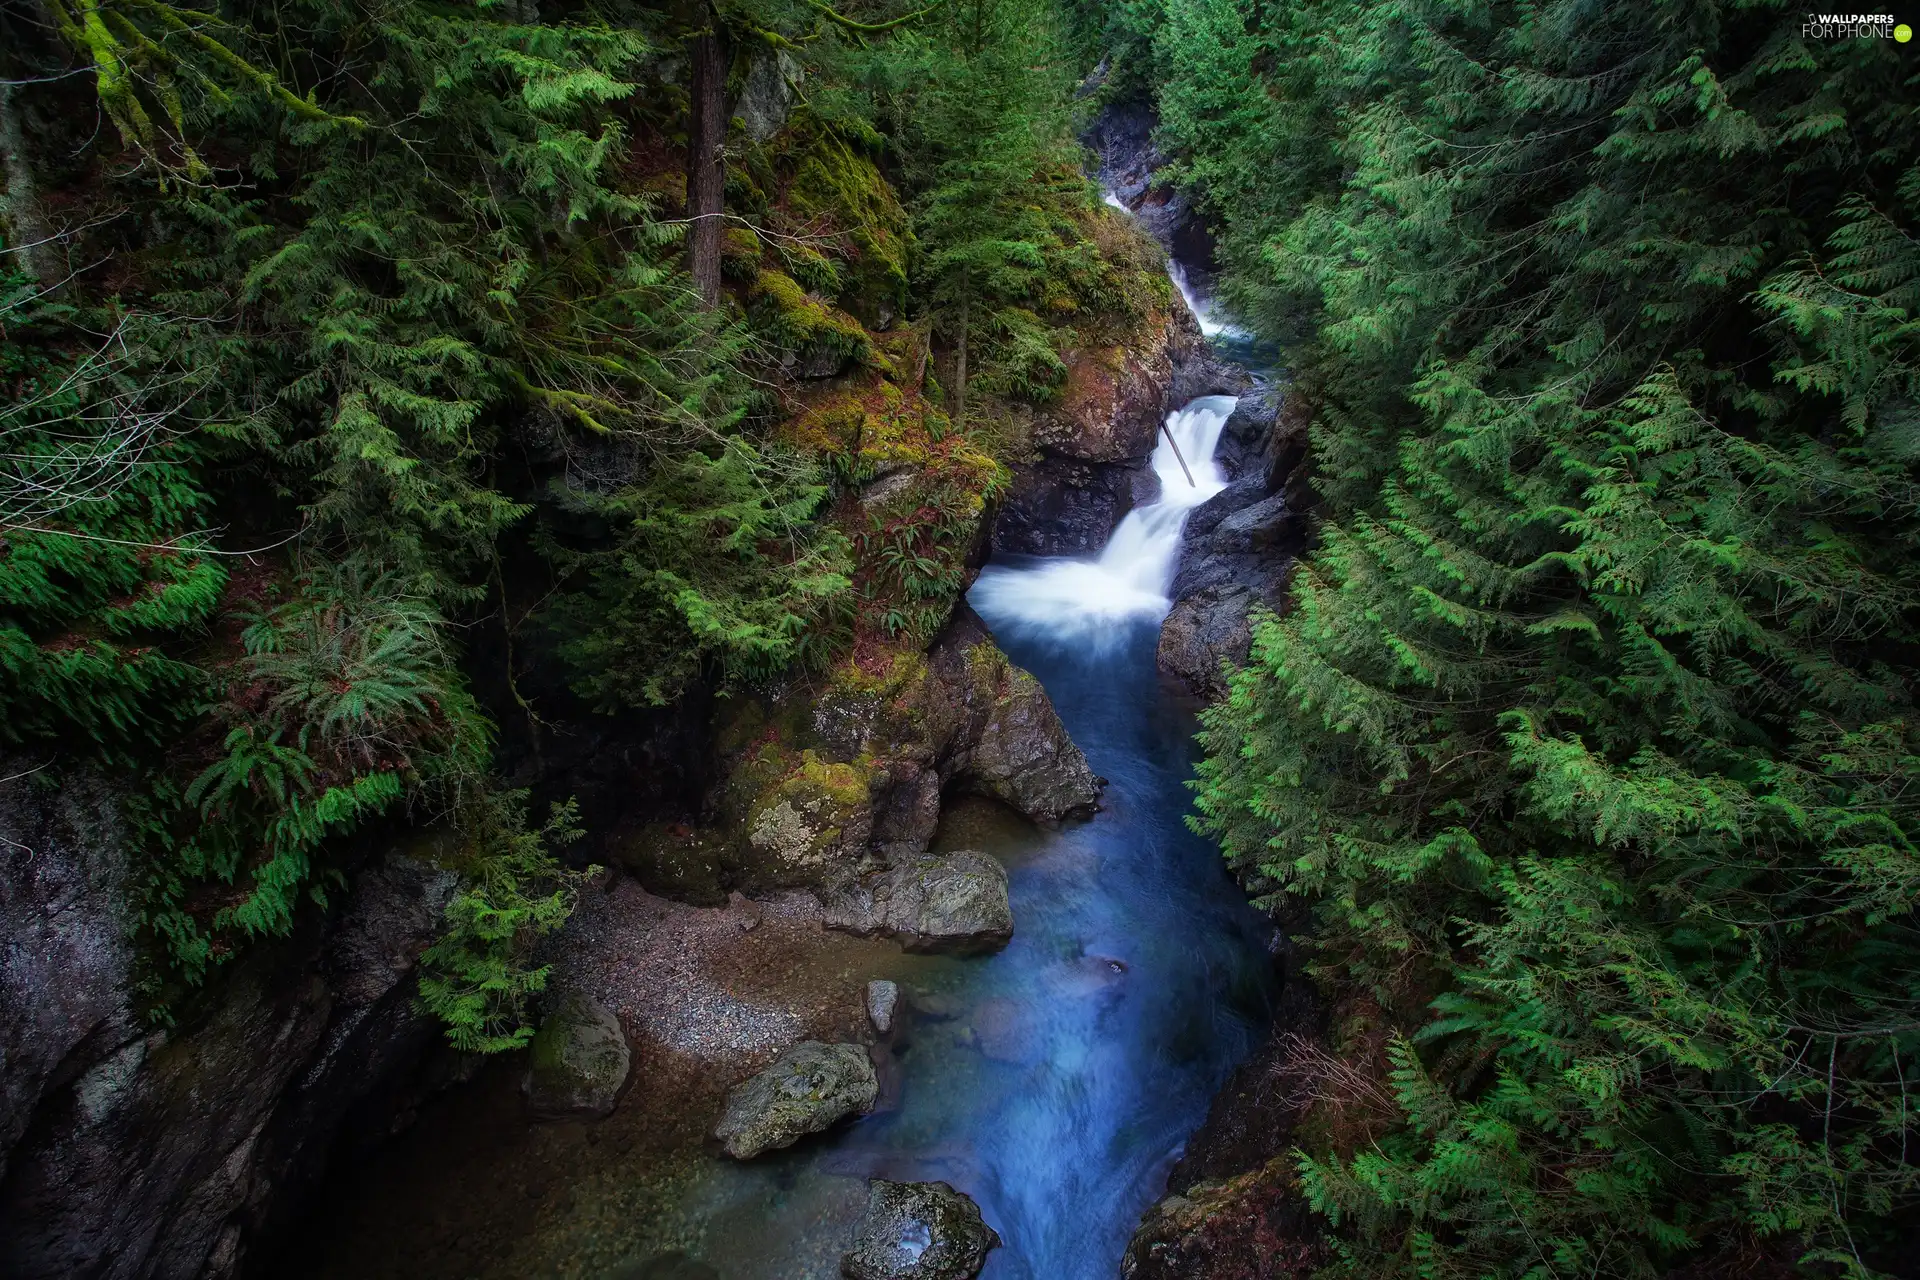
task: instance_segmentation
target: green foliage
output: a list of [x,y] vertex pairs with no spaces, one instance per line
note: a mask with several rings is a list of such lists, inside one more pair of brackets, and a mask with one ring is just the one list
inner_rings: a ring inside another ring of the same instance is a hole
[[167,420],[172,409],[191,394],[186,380],[160,370],[147,348],[144,317],[119,316],[103,340],[72,308],[51,303],[24,276],[0,274],[0,513],[0,740],[17,746],[83,739],[118,757],[176,731],[202,695],[199,675],[164,643],[200,630],[216,606],[227,577],[200,536],[210,503],[197,474],[193,444]]
[[205,765],[181,786],[174,771],[161,772],[152,795],[135,804],[135,819],[154,854],[141,899],[140,922],[160,941],[185,979],[199,982],[209,966],[234,955],[241,940],[288,933],[303,889],[324,905],[324,882],[316,878],[316,862],[327,842],[351,833],[407,797],[448,805],[479,785],[492,731],[444,650],[443,621],[430,602],[397,594],[394,577],[373,577],[351,565],[330,565],[298,581],[292,599],[255,617],[245,633],[245,653],[225,674],[224,696],[212,706],[212,721],[230,726]]
[[1315,973],[1336,993],[1364,989],[1400,1027],[1391,1081],[1404,1121],[1365,1150],[1303,1153],[1306,1194],[1341,1230],[1340,1275],[1659,1276],[1694,1260],[1772,1255],[1823,1273],[1883,1273],[1920,1198],[1905,1078],[1920,1042],[1913,702],[1920,403],[1920,155],[1911,82],[1888,41],[1802,42],[1796,12],[1717,6],[1269,5],[1231,0],[1170,0],[1158,50],[1172,77],[1161,100],[1168,141],[1221,217],[1233,296],[1271,334],[1306,323],[1295,394],[1310,404],[1323,523],[1282,615],[1259,622],[1252,658],[1206,721],[1201,813],[1241,874],[1264,892],[1313,903]]
[[589,577],[589,585],[564,597],[547,615],[562,636],[561,653],[582,673],[578,688],[603,707],[666,703],[711,659],[733,680],[769,677],[793,661],[817,655],[848,582],[847,542],[830,527],[811,521],[827,491],[807,466],[776,473],[745,442],[723,443],[712,456],[694,450],[655,469],[646,482],[601,493],[580,489],[563,491],[562,504],[610,522],[618,539],[611,550],[584,553],[552,552],[560,563]]
[[540,829],[527,829],[525,792],[480,794],[459,816],[455,831],[462,850],[453,860],[462,874],[462,886],[445,911],[450,927],[421,958],[420,1003],[444,1023],[449,1044],[463,1052],[493,1053],[521,1047],[534,1035],[528,1012],[530,998],[545,989],[550,967],[531,965],[530,956],[536,941],[561,926],[571,914],[581,885],[600,870],[567,871],[551,851],[580,837],[574,803],[556,806]]

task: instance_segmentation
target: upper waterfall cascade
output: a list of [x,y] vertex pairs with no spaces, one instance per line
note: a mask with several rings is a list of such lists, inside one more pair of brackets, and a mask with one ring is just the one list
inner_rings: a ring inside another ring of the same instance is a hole
[[1214,457],[1222,429],[1237,404],[1236,396],[1203,396],[1169,414],[1150,461],[1161,487],[1159,499],[1129,512],[1094,559],[1048,559],[1017,566],[990,563],[970,592],[969,601],[997,632],[1062,643],[1097,644],[1116,638],[1124,624],[1137,620],[1159,621],[1172,607],[1167,594],[1176,568],[1182,530],[1188,513],[1221,491],[1227,483]]

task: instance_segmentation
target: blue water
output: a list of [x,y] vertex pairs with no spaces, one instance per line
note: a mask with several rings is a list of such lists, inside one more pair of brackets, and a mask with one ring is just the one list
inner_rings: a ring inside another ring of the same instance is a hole
[[636,1059],[637,1080],[613,1118],[596,1124],[535,1124],[523,1114],[511,1061],[436,1103],[418,1127],[369,1163],[341,1173],[279,1273],[342,1278],[592,1277],[596,1280],[833,1280],[871,1177],[944,1180],[972,1195],[1005,1243],[988,1257],[987,1280],[1110,1280],[1142,1211],[1163,1192],[1167,1172],[1221,1084],[1266,1027],[1272,990],[1268,921],[1248,907],[1211,844],[1188,831],[1194,703],[1155,671],[1156,618],[1111,625],[1098,643],[1047,640],[1047,627],[1003,627],[1002,646],[1044,684],[1070,733],[1108,784],[1095,817],[1047,832],[988,802],[952,796],[935,847],[986,849],[1008,865],[1016,933],[1005,951],[981,958],[905,956],[887,944],[826,936],[826,962],[845,990],[878,975],[899,981],[904,1001],[876,1114],[746,1164],[725,1160],[702,1138],[710,1119],[672,1146],[647,1145],[652,1069]]
[[902,1175],[943,1176],[922,1153],[961,1151],[948,1179],[972,1194],[1005,1241],[983,1274],[996,1280],[1110,1278],[1143,1209],[1162,1193],[1167,1170],[1230,1070],[1247,1055],[1266,1020],[1271,973],[1265,946],[1272,927],[1248,906],[1223,869],[1215,848],[1186,829],[1192,759],[1190,704],[1167,689],[1153,667],[1157,626],[1142,622],[1104,651],[1052,650],[1015,639],[1002,642],[1011,657],[1041,679],[1072,736],[1109,784],[1093,821],[1029,838],[1030,848],[996,850],[1011,863],[1016,935],[1006,951],[955,974],[955,995],[994,1011],[995,1035],[978,1055],[932,1052],[909,1064],[900,1113],[848,1135],[848,1145],[893,1156]]

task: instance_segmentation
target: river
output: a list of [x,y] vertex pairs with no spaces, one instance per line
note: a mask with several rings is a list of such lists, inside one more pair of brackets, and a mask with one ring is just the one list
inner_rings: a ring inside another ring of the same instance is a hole
[[[985,848],[1008,865],[1016,935],[1004,951],[986,958],[907,957],[889,945],[841,939],[847,981],[882,975],[898,980],[910,1009],[889,1050],[887,1100],[877,1113],[790,1150],[740,1165],[683,1134],[675,1146],[600,1142],[594,1124],[536,1125],[522,1115],[505,1068],[439,1102],[415,1131],[337,1179],[286,1265],[306,1276],[601,1276],[632,1280],[830,1280],[869,1176],[944,1180],[973,1196],[1005,1243],[989,1256],[987,1280],[1110,1280],[1141,1212],[1162,1193],[1167,1172],[1218,1088],[1265,1028],[1271,994],[1270,923],[1247,906],[1211,844],[1188,831],[1195,703],[1156,671],[1153,652],[1186,513],[1225,484],[1212,455],[1233,399],[1211,396],[1171,414],[1153,459],[1163,497],[1128,514],[1098,558],[989,564],[970,596],[1010,656],[1037,676],[1107,789],[1093,819],[1046,832],[983,800],[950,805],[935,846]],[[644,1107],[644,1080],[622,1109]]]

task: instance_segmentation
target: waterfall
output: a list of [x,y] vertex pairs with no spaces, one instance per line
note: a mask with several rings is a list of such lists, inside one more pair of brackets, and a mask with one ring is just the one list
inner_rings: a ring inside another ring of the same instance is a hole
[[1225,488],[1226,481],[1213,457],[1221,432],[1238,399],[1231,396],[1206,396],[1169,414],[1150,462],[1160,484],[1160,499],[1128,512],[1099,554],[1091,560],[1055,558],[1018,565],[989,564],[969,593],[969,601],[996,632],[1058,643],[1100,647],[1123,636],[1130,622],[1161,620],[1172,606],[1167,594],[1175,569],[1186,514]]
[[1245,337],[1245,332],[1236,326],[1215,319],[1212,314],[1210,303],[1196,292],[1190,282],[1183,266],[1169,255],[1167,266],[1168,275],[1177,290],[1193,314],[1204,336]]
[[[1175,288],[1194,316],[1204,336],[1215,337],[1242,338],[1246,336],[1245,331],[1236,326],[1213,318],[1211,303],[1194,288],[1182,264],[1169,253],[1167,263],[1167,273]],[[1103,193],[1103,203],[1133,217],[1133,210],[1112,191],[1108,190]]]

